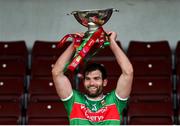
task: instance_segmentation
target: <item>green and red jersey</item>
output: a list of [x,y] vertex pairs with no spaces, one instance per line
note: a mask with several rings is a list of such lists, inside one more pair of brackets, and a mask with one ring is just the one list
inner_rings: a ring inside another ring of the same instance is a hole
[[80,92],[73,90],[73,93],[67,98],[62,100],[64,103],[64,105],[68,114],[70,125],[93,125],[91,124],[100,125],[118,125],[121,123],[122,119],[122,112],[125,107],[127,103],[127,99],[122,99],[117,96],[119,95],[116,95],[115,91],[113,91],[104,96],[102,99],[98,100],[94,100],[90,99],[85,95]]

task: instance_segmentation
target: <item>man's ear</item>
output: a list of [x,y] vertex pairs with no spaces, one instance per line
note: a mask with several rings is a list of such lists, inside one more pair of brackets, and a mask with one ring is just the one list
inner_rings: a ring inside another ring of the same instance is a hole
[[103,85],[104,87],[107,86],[108,80],[109,79],[104,79],[103,81]]

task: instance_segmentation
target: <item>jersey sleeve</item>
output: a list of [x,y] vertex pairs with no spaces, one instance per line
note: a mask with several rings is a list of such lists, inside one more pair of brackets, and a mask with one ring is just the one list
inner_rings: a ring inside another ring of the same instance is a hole
[[82,94],[80,92],[73,89],[73,90],[72,94],[68,97],[64,99],[61,99],[62,103],[63,102],[68,115],[68,117],[71,113],[74,103],[79,101],[80,100],[84,99],[83,98]]
[[72,108],[73,105],[75,100],[76,91],[74,89],[70,96],[64,99],[61,99],[62,103],[63,102],[68,115],[70,115]]
[[117,107],[119,112],[122,113],[124,109],[127,105],[128,98],[123,99],[125,98],[120,98],[116,93],[115,91],[112,91],[109,95],[113,101],[115,103]]

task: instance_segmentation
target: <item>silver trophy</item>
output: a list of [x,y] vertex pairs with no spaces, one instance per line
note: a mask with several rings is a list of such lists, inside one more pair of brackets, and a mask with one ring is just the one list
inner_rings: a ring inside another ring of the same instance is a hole
[[113,12],[114,11],[118,12],[118,10],[111,8],[110,9],[96,10],[90,10],[74,11],[71,13],[79,23],[86,27],[88,27],[88,31],[86,31],[83,38],[74,34],[69,34],[64,37],[61,40],[59,45],[61,46],[66,40],[69,37],[73,38],[75,44],[74,44],[76,48],[76,52],[71,62],[67,64],[67,67],[65,68],[65,72],[68,68],[70,71],[74,71],[81,61],[86,58],[87,55],[95,43],[98,43],[98,45],[97,49],[100,49],[108,45],[109,45],[109,38],[107,34],[103,29],[102,27],[110,18]]

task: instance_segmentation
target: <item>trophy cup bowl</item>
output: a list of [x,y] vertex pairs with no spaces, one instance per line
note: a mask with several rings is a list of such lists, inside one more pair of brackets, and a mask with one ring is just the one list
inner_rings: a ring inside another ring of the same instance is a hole
[[70,14],[73,14],[76,20],[81,24],[86,27],[88,27],[88,31],[91,32],[95,31],[97,28],[105,24],[110,18],[114,10],[115,11],[119,11],[112,8],[108,8],[110,9],[106,9],[98,10],[100,9],[95,10],[97,9],[93,10],[84,10],[78,11],[74,11]]

